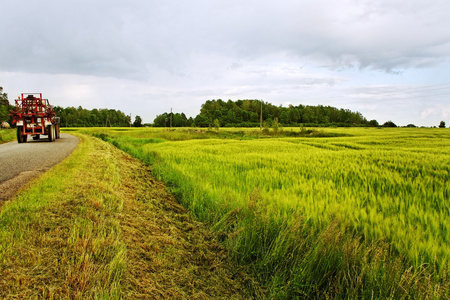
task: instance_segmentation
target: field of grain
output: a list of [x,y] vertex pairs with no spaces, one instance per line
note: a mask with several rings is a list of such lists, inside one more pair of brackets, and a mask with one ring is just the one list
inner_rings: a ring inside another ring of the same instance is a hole
[[308,296],[369,296],[402,298],[414,295],[437,297],[448,294],[448,272],[450,247],[450,131],[446,129],[364,129],[336,129],[326,129],[331,138],[327,134],[296,137],[252,135],[250,130],[237,136],[230,132],[228,138],[206,132],[189,130],[131,129],[93,130],[89,132],[109,141],[154,167],[152,171],[170,186],[173,194],[201,220],[208,223],[217,231],[223,233],[223,242],[235,256],[236,261],[251,268],[268,287],[272,296],[282,298]]

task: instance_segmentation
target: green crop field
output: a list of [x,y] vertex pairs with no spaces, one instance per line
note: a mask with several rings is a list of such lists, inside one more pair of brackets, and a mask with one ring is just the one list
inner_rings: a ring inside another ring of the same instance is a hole
[[237,262],[252,270],[268,289],[268,295],[272,298],[309,297],[391,298],[424,297],[439,298],[449,296],[450,222],[450,133],[448,129],[375,128],[328,129],[294,137],[288,137],[300,129],[285,129],[284,134],[267,137],[248,130],[209,132],[181,129],[171,131],[159,129],[98,129],[84,130],[110,142],[153,166],[153,173],[167,183],[173,194],[201,220],[210,224],[220,235]]

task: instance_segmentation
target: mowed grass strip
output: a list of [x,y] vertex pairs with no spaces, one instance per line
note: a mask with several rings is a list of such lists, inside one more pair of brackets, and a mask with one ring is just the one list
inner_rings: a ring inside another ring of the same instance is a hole
[[115,216],[120,212],[123,204],[123,190],[121,186],[118,166],[108,146],[96,142],[92,139],[82,139],[80,146],[76,149],[71,157],[30,184],[28,189],[18,194],[16,198],[4,204],[0,213],[0,298],[83,298],[97,296],[101,298],[119,298],[122,292],[120,283],[125,267],[125,245],[121,239],[120,223]]
[[165,299],[169,298],[194,299],[247,298],[244,285],[255,286],[251,279],[230,264],[226,253],[202,224],[193,221],[189,214],[166,191],[163,185],[152,179],[147,168],[141,163],[107,143],[94,138],[80,135],[82,140],[79,146],[69,158],[32,182],[12,200],[3,204],[0,213],[0,299],[29,299],[37,298],[60,299]]

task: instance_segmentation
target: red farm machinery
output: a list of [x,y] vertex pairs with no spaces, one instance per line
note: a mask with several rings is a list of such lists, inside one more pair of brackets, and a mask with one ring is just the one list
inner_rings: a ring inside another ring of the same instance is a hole
[[13,123],[15,123],[17,127],[17,139],[18,143],[25,143],[29,134],[35,140],[39,140],[41,135],[47,135],[49,143],[60,137],[59,118],[57,117],[53,108],[49,103],[47,99],[42,99],[42,93],[22,93],[20,97],[15,100],[16,106],[15,110],[11,112],[13,119]]

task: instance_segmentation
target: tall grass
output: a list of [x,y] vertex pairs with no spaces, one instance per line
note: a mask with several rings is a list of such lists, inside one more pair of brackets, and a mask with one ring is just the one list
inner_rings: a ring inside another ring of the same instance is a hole
[[112,131],[97,135],[153,166],[154,173],[168,183],[174,193],[199,219],[209,223],[222,234],[223,241],[233,253],[236,260],[253,271],[268,288],[270,298],[288,299],[293,297],[366,298],[444,298],[449,296],[448,263],[450,256],[450,214],[448,201],[450,193],[450,131],[438,129],[330,129],[339,133],[353,136],[315,139],[308,138],[236,139],[197,139],[180,131],[172,132],[148,130]]

